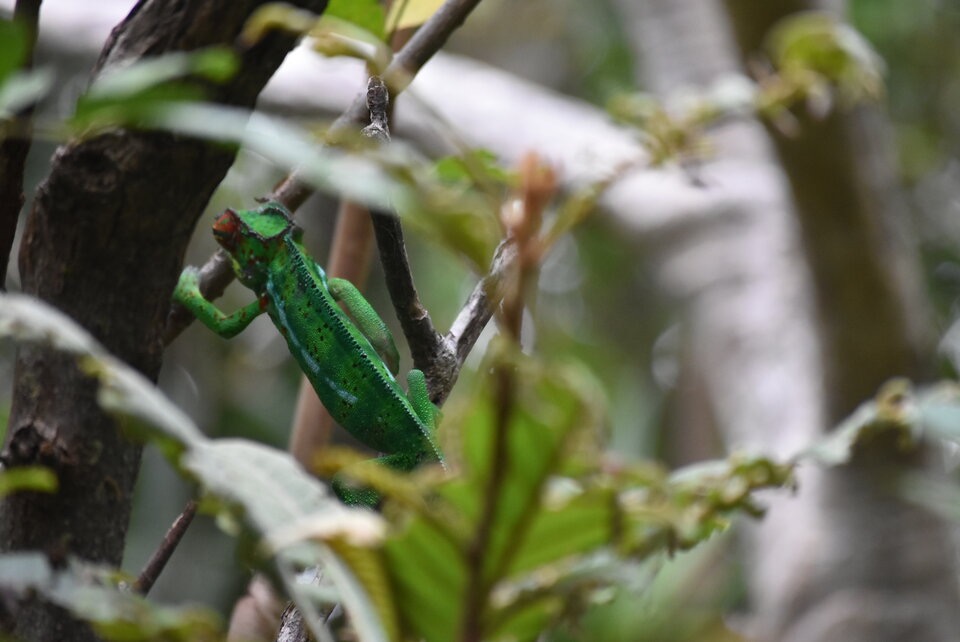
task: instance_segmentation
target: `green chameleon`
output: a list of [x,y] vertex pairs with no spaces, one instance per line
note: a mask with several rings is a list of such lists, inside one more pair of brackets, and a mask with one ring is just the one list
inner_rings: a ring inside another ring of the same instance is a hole
[[[444,461],[433,435],[439,410],[430,402],[423,373],[415,368],[407,375],[409,393],[405,393],[394,378],[400,360],[390,331],[372,307],[349,281],[329,277],[306,253],[301,243],[302,232],[282,205],[270,202],[254,210],[226,210],[213,224],[214,238],[230,254],[237,279],[257,295],[257,300],[227,316],[200,294],[197,269],[189,267],[183,271],[172,298],[190,310],[202,323],[225,339],[236,335],[265,310],[287,342],[288,347],[334,420],[366,445],[385,454],[376,461],[406,472],[425,461]],[[350,487],[336,476],[332,484],[339,498],[346,504],[376,506],[380,497],[370,489]],[[337,305],[340,301],[349,310],[349,316]]]

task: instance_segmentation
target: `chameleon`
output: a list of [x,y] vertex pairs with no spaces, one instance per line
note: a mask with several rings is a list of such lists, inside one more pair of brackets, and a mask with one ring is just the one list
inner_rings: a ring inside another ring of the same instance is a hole
[[[364,444],[383,454],[376,460],[400,471],[410,471],[424,462],[444,460],[434,436],[439,412],[429,399],[424,373],[414,368],[407,375],[408,392],[404,392],[395,377],[400,360],[390,330],[354,285],[344,279],[328,278],[323,269],[309,257],[302,244],[302,230],[296,226],[289,211],[280,203],[268,202],[252,210],[227,210],[216,218],[212,231],[216,241],[230,256],[236,278],[258,298],[228,316],[202,296],[197,268],[187,267],[181,274],[172,298],[192,312],[199,321],[223,338],[232,338],[265,311],[287,343],[288,348],[333,419]],[[375,507],[380,497],[370,489],[351,486],[336,475],[331,483],[336,494],[344,504]],[[349,315],[337,304],[342,302]]]

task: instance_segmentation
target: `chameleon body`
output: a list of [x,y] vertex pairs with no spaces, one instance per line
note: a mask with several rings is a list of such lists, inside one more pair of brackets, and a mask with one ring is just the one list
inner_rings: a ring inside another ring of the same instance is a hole
[[[230,254],[237,279],[257,295],[256,301],[227,316],[200,294],[197,271],[191,267],[183,270],[173,299],[191,310],[200,321],[223,337],[233,337],[265,310],[286,341],[291,352],[334,420],[366,445],[385,454],[379,461],[405,472],[426,461],[443,461],[433,435],[438,411],[429,400],[422,372],[412,369],[408,376],[409,393],[405,393],[394,377],[398,362],[397,352],[387,326],[352,284],[345,280],[331,278],[308,256],[300,242],[301,233],[282,204],[268,203],[255,210],[228,210],[217,219],[212,229],[217,242]],[[341,500],[349,504],[375,505],[379,498],[371,490],[349,487],[335,477],[334,488]],[[338,300],[350,311],[350,317],[339,307]]]

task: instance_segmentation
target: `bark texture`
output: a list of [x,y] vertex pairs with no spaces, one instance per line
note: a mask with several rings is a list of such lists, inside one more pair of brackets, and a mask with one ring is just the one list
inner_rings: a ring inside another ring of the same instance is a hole
[[[92,139],[67,143],[55,151],[49,176],[39,188],[26,227],[19,258],[24,290],[58,307],[88,329],[104,346],[149,377],[157,377],[163,349],[161,333],[185,249],[196,221],[233,160],[232,150],[166,134],[118,130]],[[70,360],[46,350],[22,350],[17,361],[13,406],[4,457],[9,466],[41,463],[52,467],[60,477],[61,492],[49,496],[17,495],[0,503],[0,550],[40,549],[58,557],[66,554],[113,565],[120,564],[141,448],[120,434],[117,424],[100,412],[94,398],[94,387]],[[262,2],[248,0],[163,1],[141,0],[110,36],[99,58],[97,73],[110,65],[178,50],[191,50],[214,44],[231,45],[247,17]],[[252,107],[261,89],[294,43],[289,36],[270,36],[242,54],[242,69],[231,83],[211,90],[215,101]],[[23,603],[13,633],[22,640],[95,640],[94,635],[39,599]],[[297,4],[319,13],[325,8],[326,0],[303,0]]]

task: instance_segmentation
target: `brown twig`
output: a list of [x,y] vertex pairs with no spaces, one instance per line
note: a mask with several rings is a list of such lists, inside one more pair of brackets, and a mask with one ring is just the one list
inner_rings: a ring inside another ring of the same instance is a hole
[[[29,105],[14,117],[17,122],[17,132],[9,130],[10,122],[2,123],[5,129],[0,147],[0,291],[3,290],[19,214],[24,202],[23,183],[25,163],[31,144],[33,105]],[[13,21],[25,28],[27,39],[22,69],[29,69],[32,65],[33,54],[37,38],[39,10],[42,0],[17,0],[14,10]]]
[[179,544],[196,514],[198,506],[196,500],[190,500],[181,513],[172,524],[163,539],[160,545],[147,562],[133,586],[133,590],[142,595],[146,595],[159,577],[173,553]]
[[[453,354],[435,328],[428,311],[421,303],[413,278],[400,221],[396,214],[382,211],[371,211],[371,218],[388,291],[409,346],[415,367],[419,368],[425,372],[428,387],[433,394],[440,388],[440,382],[445,380],[448,368],[437,368],[439,364],[453,362]],[[390,142],[389,123],[390,102],[388,90],[383,80],[376,76],[369,78],[367,93],[367,106],[370,116],[370,124],[361,131],[363,135],[384,144]]]

